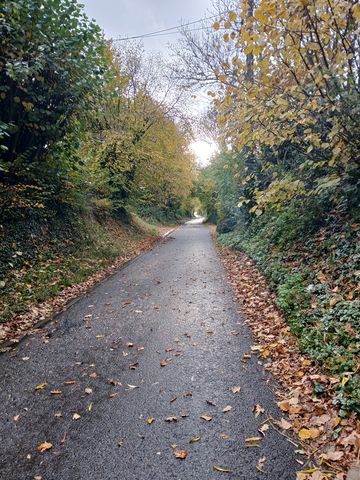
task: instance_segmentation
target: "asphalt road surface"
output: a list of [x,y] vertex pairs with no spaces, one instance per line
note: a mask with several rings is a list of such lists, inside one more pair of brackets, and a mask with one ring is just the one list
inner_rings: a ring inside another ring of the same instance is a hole
[[[269,414],[276,418],[282,417],[276,406],[272,383],[263,371],[255,354],[250,357],[251,335],[242,322],[223,269],[206,226],[193,222],[180,228],[156,246],[100,285],[45,328],[20,344],[16,351],[0,356],[1,385],[0,408],[0,479],[5,480],[176,480],[240,479],[293,480],[300,466],[296,462],[295,446],[271,427],[262,434],[258,430]],[[52,443],[52,448],[41,453],[36,449],[43,442]],[[175,451],[187,451],[186,459],[176,458]],[[231,470],[227,472],[216,471],[213,466]],[[246,443],[249,437],[264,437]]]

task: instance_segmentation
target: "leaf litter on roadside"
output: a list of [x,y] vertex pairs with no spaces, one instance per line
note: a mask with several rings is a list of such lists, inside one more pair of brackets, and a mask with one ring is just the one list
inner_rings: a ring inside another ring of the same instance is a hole
[[124,263],[150,248],[159,238],[158,236],[152,236],[132,242],[131,251],[123,255],[116,257],[111,264],[91,275],[84,281],[64,288],[59,294],[54,297],[40,303],[32,301],[26,303],[26,313],[15,314],[7,324],[3,327],[4,333],[2,340],[10,340],[15,343],[26,331],[30,333],[32,328],[40,319],[50,317],[57,313],[62,312],[70,301],[78,298],[111,274],[119,269]]
[[[269,289],[265,279],[252,260],[241,251],[234,252],[222,247],[220,251],[236,296],[240,303],[245,322],[252,330],[256,344],[251,347],[251,351],[258,356],[265,369],[273,374],[277,381],[277,394],[279,398],[279,408],[288,415],[289,419],[282,419],[276,423],[269,423],[280,428],[279,432],[283,431],[296,433],[303,445],[302,450],[308,457],[308,465],[313,465],[312,460],[314,456],[318,463],[326,462],[326,475],[319,468],[309,469],[297,473],[299,480],[317,480],[328,479],[345,480],[345,472],[356,462],[360,449],[360,426],[354,414],[344,418],[333,401],[336,394],[336,388],[347,380],[325,374],[300,352],[297,342],[284,318],[275,305],[276,297]],[[314,389],[315,384],[323,393],[320,400]],[[263,434],[269,427],[265,423],[258,430]],[[249,359],[252,355],[244,354],[241,362]],[[262,413],[255,408],[255,415]],[[297,444],[287,437],[291,443]]]

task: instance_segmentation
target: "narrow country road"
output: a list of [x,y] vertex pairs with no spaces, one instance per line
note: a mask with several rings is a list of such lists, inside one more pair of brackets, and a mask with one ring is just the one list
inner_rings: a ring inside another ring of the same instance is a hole
[[[300,469],[295,459],[294,446],[271,427],[265,431],[262,439],[245,442],[249,437],[262,437],[258,430],[269,415],[280,418],[269,382],[254,353],[250,359],[251,334],[243,324],[207,227],[193,221],[180,228],[150,251],[107,280],[73,306],[50,325],[20,344],[16,351],[0,356],[1,382],[0,414],[1,422],[0,478],[8,480],[178,480],[239,479],[293,480]],[[41,454],[36,448],[44,441],[54,446]],[[175,458],[175,452],[187,450],[187,459]],[[215,471],[214,466],[229,469],[233,472]]]

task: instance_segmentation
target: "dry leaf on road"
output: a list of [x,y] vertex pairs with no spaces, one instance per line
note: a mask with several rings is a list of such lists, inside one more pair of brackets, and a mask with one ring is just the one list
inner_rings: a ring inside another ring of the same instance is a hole
[[41,443],[37,448],[37,450],[41,452],[41,453],[51,449],[54,446],[50,443],[45,441],[46,442]]
[[217,466],[213,466],[213,470],[224,473],[232,473],[232,469],[231,471],[229,468]]
[[37,385],[36,384],[35,391],[41,390],[45,388],[47,384],[46,383],[42,383]]
[[257,417],[261,414],[265,412],[265,410],[261,405],[257,404],[254,407],[253,412],[254,410],[255,416],[256,417]]
[[188,452],[185,450],[178,450],[174,451],[174,454],[176,458],[182,459],[186,459],[187,455],[188,457]]
[[166,418],[165,421],[170,423],[173,422],[177,422],[177,420],[178,420],[176,416],[170,416]]
[[232,393],[239,393],[241,389],[241,387],[239,386],[235,386],[231,388]]
[[200,416],[200,418],[206,421],[211,421],[212,419],[212,417],[207,415],[204,415]]

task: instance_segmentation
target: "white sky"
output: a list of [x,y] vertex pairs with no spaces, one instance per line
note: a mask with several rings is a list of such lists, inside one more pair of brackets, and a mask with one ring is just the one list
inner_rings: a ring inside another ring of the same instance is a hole
[[[80,0],[85,7],[85,11],[90,18],[94,18],[104,31],[106,36],[116,38],[116,37],[135,36],[175,26],[190,21],[198,20],[207,15],[207,11],[211,6],[211,0]],[[177,34],[173,34],[144,40],[144,43],[147,50],[159,50],[166,53],[168,43],[176,40]]]
[[[80,0],[84,5],[86,14],[91,18],[95,19],[97,23],[104,31],[106,37],[113,38],[135,36],[164,29],[188,22],[200,19],[205,16],[209,16],[208,10],[211,6],[211,0]],[[169,43],[175,43],[179,35],[177,33],[142,40],[147,51],[159,51],[165,56],[170,54],[168,47]],[[197,157],[199,164],[203,166],[207,164],[217,147],[199,138],[190,146]],[[194,100],[194,110],[204,108],[203,101],[199,97]]]
[[194,153],[197,159],[199,166],[206,166],[209,162],[209,161],[213,154],[217,151],[217,147],[214,143],[210,142],[207,142],[203,140],[195,140],[191,145],[191,149],[193,153]]

